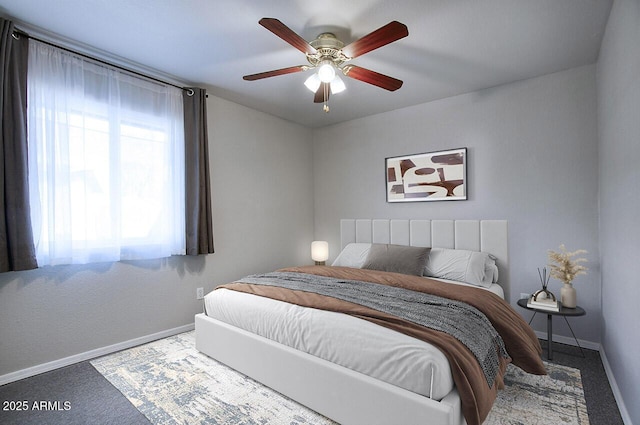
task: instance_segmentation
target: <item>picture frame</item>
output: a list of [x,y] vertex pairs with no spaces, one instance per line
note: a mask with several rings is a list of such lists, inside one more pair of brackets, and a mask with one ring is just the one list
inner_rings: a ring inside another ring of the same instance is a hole
[[386,186],[386,198],[388,203],[403,202],[437,201],[452,200],[467,200],[467,177],[466,173],[467,155],[467,147],[454,149],[385,158]]

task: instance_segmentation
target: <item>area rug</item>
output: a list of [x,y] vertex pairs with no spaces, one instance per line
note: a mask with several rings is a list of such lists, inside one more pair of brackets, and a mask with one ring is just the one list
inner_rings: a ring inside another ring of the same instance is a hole
[[[93,360],[91,364],[130,400],[132,404],[154,424],[209,424],[232,425],[268,424],[272,425],[335,424],[331,420],[311,410],[210,358],[195,350],[195,332],[188,332]],[[547,363],[548,376],[530,375],[510,365],[505,380],[506,388],[501,392],[485,424],[492,425],[520,424],[533,425],[589,425],[579,370]]]

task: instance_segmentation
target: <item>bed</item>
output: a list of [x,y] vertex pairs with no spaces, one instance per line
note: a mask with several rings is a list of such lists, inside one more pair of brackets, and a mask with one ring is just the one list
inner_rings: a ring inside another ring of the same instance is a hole
[[[287,269],[242,279],[230,285],[223,285],[205,297],[206,314],[196,315],[196,348],[206,354],[328,417],[342,424],[473,424],[481,422],[486,412],[469,409],[469,398],[478,398],[480,406],[491,402],[498,387],[507,361],[500,360],[501,368],[489,380],[488,371],[474,365],[470,375],[483,373],[491,390],[470,393],[465,381],[466,363],[443,353],[440,340],[431,339],[436,331],[421,329],[414,332],[413,323],[397,325],[382,323],[367,310],[365,315],[346,298],[339,301],[346,311],[334,307],[333,300],[328,312],[298,299],[299,292],[290,288],[273,288],[275,280],[283,280],[282,285],[319,285],[322,289],[326,278],[347,282],[339,291],[367,292],[376,279],[386,280],[398,274],[382,269],[368,271],[373,250],[408,247],[429,247],[430,251],[408,248],[400,252],[404,258],[407,252],[428,256],[425,271],[431,278],[401,275],[400,282],[392,285],[431,285],[441,295],[473,294],[472,299],[484,297],[504,310],[512,309],[500,300],[509,294],[507,223],[501,220],[360,220],[340,220],[340,230],[342,251],[331,267],[313,266]],[[537,339],[526,323],[517,321],[528,339],[526,367],[533,373],[544,373]],[[451,266],[451,258],[457,258],[461,253],[475,259],[482,259],[484,265],[464,270]],[[267,297],[260,291],[281,291],[282,297]],[[355,283],[366,285],[363,289],[353,290]],[[470,286],[459,282],[465,280],[473,281]],[[475,276],[470,269],[480,270]],[[268,279],[264,287],[260,279]],[[510,348],[512,334],[506,344]],[[386,310],[383,315],[395,316]]]

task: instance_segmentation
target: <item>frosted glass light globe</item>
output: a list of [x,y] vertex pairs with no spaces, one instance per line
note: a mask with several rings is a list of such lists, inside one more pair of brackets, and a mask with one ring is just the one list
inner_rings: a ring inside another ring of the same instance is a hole
[[321,81],[325,83],[329,83],[330,82],[334,79],[335,75],[335,70],[333,66],[330,62],[327,61],[322,64],[319,68],[317,73]]
[[306,80],[304,84],[310,91],[314,93],[317,91],[321,84],[321,80],[320,79],[316,73],[314,73],[308,78]]

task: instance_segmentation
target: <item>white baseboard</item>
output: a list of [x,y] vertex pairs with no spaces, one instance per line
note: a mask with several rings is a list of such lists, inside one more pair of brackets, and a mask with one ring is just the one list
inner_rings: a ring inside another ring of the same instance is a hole
[[0,376],[0,385],[6,384],[53,370],[87,360],[102,356],[133,347],[153,341],[189,331],[194,330],[194,323],[186,325],[133,339],[108,346],[99,348],[35,366],[13,372]]
[[607,358],[605,351],[603,347],[601,347],[600,354],[606,374],[608,378],[614,397],[616,401],[622,418],[625,425],[633,425],[631,418],[625,404],[616,380]]
[[[556,342],[574,346],[577,346],[575,338],[553,334],[553,342]],[[598,351],[600,350],[601,346],[600,344],[595,342],[578,339],[579,344],[581,347]],[[535,334],[539,337],[537,338],[547,341],[547,333],[540,331],[535,331]]]

